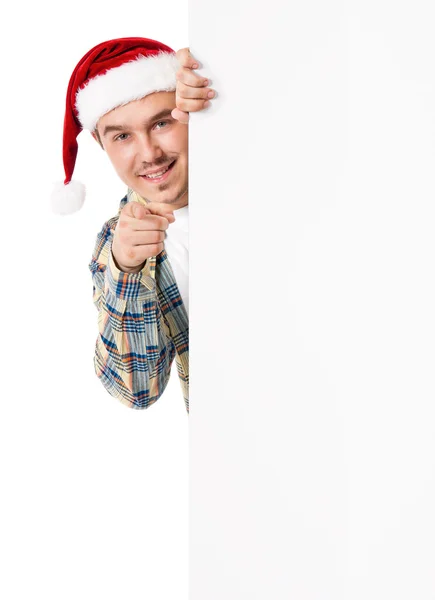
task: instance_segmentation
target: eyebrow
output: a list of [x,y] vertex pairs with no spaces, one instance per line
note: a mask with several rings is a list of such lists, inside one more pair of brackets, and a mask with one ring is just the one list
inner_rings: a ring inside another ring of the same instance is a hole
[[[143,124],[148,125],[155,121],[160,119],[171,115],[173,108],[171,108],[162,110],[154,115]],[[121,123],[120,125],[108,125],[104,127],[103,134],[104,138],[108,133],[116,131],[120,131],[130,129],[130,127]]]

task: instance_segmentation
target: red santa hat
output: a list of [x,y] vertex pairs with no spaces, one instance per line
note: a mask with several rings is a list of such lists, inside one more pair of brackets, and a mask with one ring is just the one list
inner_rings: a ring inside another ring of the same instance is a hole
[[83,184],[72,179],[78,148],[77,137],[84,128],[94,131],[99,118],[113,109],[158,91],[174,91],[176,87],[176,74],[180,66],[174,51],[169,47],[155,40],[134,37],[116,39],[101,43],[90,50],[79,62],[75,68],[70,79],[67,92],[63,137],[63,158],[65,173],[65,180],[56,184],[51,197],[51,206],[54,213],[63,215],[74,213],[83,206],[85,195],[85,188]]

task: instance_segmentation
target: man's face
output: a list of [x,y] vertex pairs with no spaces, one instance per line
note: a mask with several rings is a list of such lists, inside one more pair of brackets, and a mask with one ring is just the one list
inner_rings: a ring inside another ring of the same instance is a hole
[[[188,204],[188,126],[179,122],[170,115],[175,106],[175,92],[155,92],[143,98],[114,109],[99,119],[97,129],[102,145],[121,180],[146,200],[170,204],[175,210]],[[151,172],[163,171],[169,166],[169,170],[158,178],[145,177]]]

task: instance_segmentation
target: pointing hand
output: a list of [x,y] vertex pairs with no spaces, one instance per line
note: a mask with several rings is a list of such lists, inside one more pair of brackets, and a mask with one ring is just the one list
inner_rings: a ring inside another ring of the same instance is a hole
[[137,273],[144,267],[146,259],[160,253],[164,247],[164,241],[169,224],[175,221],[172,208],[162,203],[150,202],[145,206],[137,202],[128,202],[120,212],[118,221],[115,230],[111,249],[115,264],[122,272],[131,273]]

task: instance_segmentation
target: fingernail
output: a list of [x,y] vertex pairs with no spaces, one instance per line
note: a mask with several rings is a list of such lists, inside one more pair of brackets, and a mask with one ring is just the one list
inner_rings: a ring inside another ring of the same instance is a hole
[[192,66],[193,69],[197,69],[198,68],[198,64],[196,63],[195,62]]
[[204,104],[204,107],[206,108],[211,105],[210,101],[206,101]]

